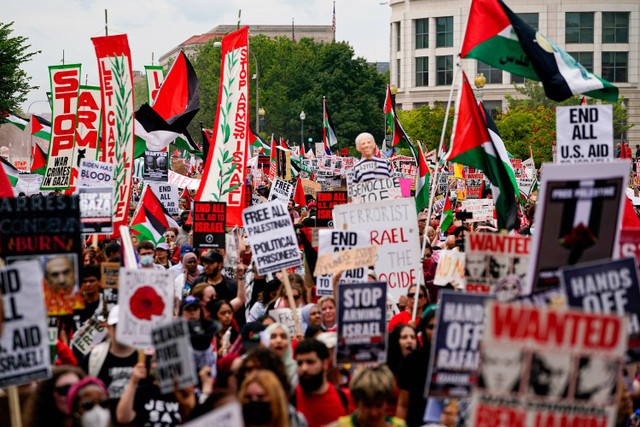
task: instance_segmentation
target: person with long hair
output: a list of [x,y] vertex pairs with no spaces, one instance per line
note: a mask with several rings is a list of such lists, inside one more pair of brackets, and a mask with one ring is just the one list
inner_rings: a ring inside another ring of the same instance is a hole
[[297,366],[293,357],[291,336],[287,327],[279,323],[273,323],[267,327],[265,331],[269,340],[268,348],[272,349],[279,355],[285,366],[287,373],[287,377],[292,389],[295,389],[298,383]]
[[216,334],[216,347],[219,358],[225,356],[233,343],[235,342],[239,335],[239,330],[233,319],[234,310],[230,303],[225,300],[215,300],[208,303],[207,309],[210,311],[211,319],[219,321],[222,326],[221,330]]
[[67,403],[69,412],[74,418],[74,426],[83,427],[107,427],[111,425],[111,412],[109,408],[110,401],[106,386],[100,379],[93,377],[85,377],[69,389],[67,396]]
[[388,342],[387,361],[387,365],[396,378],[398,374],[399,374],[403,358],[405,357],[418,347],[418,343],[415,328],[409,325],[398,325],[389,335]]
[[321,311],[322,315],[322,327],[325,331],[329,331],[329,332],[337,330],[336,315],[336,306],[335,299],[330,296],[324,296],[319,299],[317,304]]
[[241,385],[239,395],[243,408],[243,415],[246,427],[257,426],[282,427],[290,427],[288,408],[288,402],[283,389],[275,374],[267,370],[258,370],[246,378]]
[[247,321],[250,322],[257,321],[262,316],[266,314],[267,307],[271,301],[274,301],[277,297],[282,284],[279,279],[274,279],[268,282],[267,282],[264,288],[260,293],[255,304],[251,307]]

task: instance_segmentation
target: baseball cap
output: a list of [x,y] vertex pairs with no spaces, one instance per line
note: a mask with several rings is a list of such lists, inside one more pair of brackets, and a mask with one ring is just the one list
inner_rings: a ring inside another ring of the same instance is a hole
[[202,255],[201,259],[203,262],[218,263],[222,263],[223,261],[223,255],[218,252],[214,250],[209,250],[203,255]]
[[192,252],[192,253],[194,252],[194,248],[190,245],[182,245],[180,249],[180,255],[181,257],[185,255],[187,253]]
[[189,307],[194,306],[200,306],[200,303],[195,296],[189,295],[190,296],[186,296],[180,306],[180,312],[181,312]]
[[167,251],[171,250],[170,249],[168,244],[163,242],[164,243],[161,243],[156,246],[156,250],[159,249]]
[[261,341],[260,337],[260,333],[267,328],[259,322],[251,322],[244,325],[242,332],[242,336],[243,348],[247,351],[259,346]]
[[117,324],[118,323],[119,311],[119,305],[114,305],[111,309],[108,314],[107,323],[108,326],[112,326]]

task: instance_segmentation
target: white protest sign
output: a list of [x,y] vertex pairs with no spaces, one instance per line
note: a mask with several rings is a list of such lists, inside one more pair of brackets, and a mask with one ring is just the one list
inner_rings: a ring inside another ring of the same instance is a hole
[[494,206],[494,199],[473,199],[471,200],[467,200],[461,201],[460,206],[460,210],[472,213],[473,217],[468,222],[482,222],[486,221],[490,222],[493,220]]
[[41,265],[35,260],[18,262],[0,271],[0,289],[4,310],[4,317],[3,330],[0,336],[0,387],[25,384],[36,380],[45,379],[51,377],[50,352],[48,345],[48,329],[46,309],[44,302],[42,281],[43,277]]
[[[318,229],[318,256],[349,249],[364,247],[369,245],[369,234],[365,231],[347,231],[324,229]],[[366,268],[355,269],[344,271],[340,279],[340,283],[358,283],[367,281],[367,275]],[[316,295],[333,295],[333,288],[332,284],[333,274],[316,276]]]
[[556,123],[557,159],[558,163],[569,163],[610,161],[614,159],[613,146],[613,114],[612,105],[581,105],[577,106],[556,107]]
[[271,187],[269,196],[267,201],[279,200],[287,204],[293,193],[294,188],[293,184],[276,177]]
[[360,203],[373,202],[388,199],[397,199],[402,197],[400,182],[396,176],[392,178],[385,178],[366,181],[361,183],[353,184],[351,190],[352,203]]
[[168,183],[177,185],[180,188],[186,188],[190,190],[198,190],[201,180],[199,179],[194,179],[177,173],[170,170],[168,172]]
[[286,205],[278,200],[246,208],[243,212],[243,222],[248,235],[256,268],[259,275],[275,272],[288,267],[296,267],[302,264],[296,236]]
[[434,284],[440,286],[444,286],[450,283],[455,287],[459,289],[465,289],[465,253],[451,250],[442,250],[440,255],[434,279]]
[[83,325],[81,329],[75,332],[70,345],[83,355],[88,354],[94,346],[96,344],[100,342],[106,335],[106,328],[100,325],[100,324],[96,319],[92,317]]
[[[277,323],[280,323],[289,329],[289,332],[291,336],[297,335],[296,325],[294,317],[293,312],[290,308],[281,308],[279,309],[273,309],[268,312],[269,316],[273,318]],[[302,319],[301,307],[296,309],[299,319]]]
[[235,427],[244,425],[241,404],[235,401],[223,405],[218,408],[208,412],[203,415],[192,420],[182,425],[182,427],[208,427],[212,426],[221,427]]
[[198,382],[189,333],[189,329],[185,320],[180,318],[174,322],[154,328],[151,333],[157,361],[157,372],[160,389],[162,393],[171,393],[174,389],[174,378],[177,382],[178,388],[183,389],[189,386],[194,385]]
[[78,183],[78,187],[113,187],[113,183],[114,165],[110,163],[90,160],[85,158],[81,159]]
[[423,273],[420,258],[420,250],[415,202],[414,198],[402,198],[393,200],[387,200],[371,203],[338,205],[333,208],[333,217],[336,230],[345,228],[350,231],[365,231],[369,233],[369,245],[379,245],[375,270],[379,281],[388,282],[388,291],[396,301],[400,296],[405,295],[408,287],[412,284],[417,283],[419,275]]
[[162,183],[156,183],[152,182],[147,184],[152,190],[158,199],[166,209],[170,215],[175,216],[179,214],[179,207],[178,186],[174,184]]
[[174,280],[170,272],[147,268],[135,269],[120,268],[118,300],[120,308],[116,333],[117,342],[140,349],[144,349],[153,347],[151,329],[160,325],[168,323],[173,319]]

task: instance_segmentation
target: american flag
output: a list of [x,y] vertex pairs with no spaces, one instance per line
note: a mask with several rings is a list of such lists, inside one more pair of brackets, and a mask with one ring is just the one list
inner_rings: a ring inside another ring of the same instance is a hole
[[333,3],[333,8],[332,25],[332,31],[335,32],[336,30],[336,23],[335,6],[335,0]]

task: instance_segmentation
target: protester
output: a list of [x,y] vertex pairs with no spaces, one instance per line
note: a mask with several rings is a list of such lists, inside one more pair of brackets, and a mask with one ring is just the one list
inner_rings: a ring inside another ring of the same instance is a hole
[[93,265],[86,265],[82,267],[80,278],[81,276],[81,285],[80,290],[84,303],[84,308],[75,310],[74,314],[79,316],[79,323],[80,325],[84,324],[87,320],[95,315],[102,314],[103,309],[102,305],[101,282],[101,271],[99,266]]
[[83,427],[107,427],[111,425],[112,413],[109,409],[111,400],[104,383],[100,379],[93,377],[85,377],[77,383],[72,386],[68,392],[67,399],[69,413],[74,416],[74,426]]
[[190,294],[194,283],[200,274],[198,267],[198,262],[196,254],[192,252],[187,252],[182,258],[182,273],[177,276],[174,281],[175,296],[181,301],[185,296]]
[[294,389],[298,382],[298,375],[295,362],[293,359],[292,345],[290,334],[287,327],[279,323],[274,323],[266,327],[265,333],[268,338],[268,347],[276,353],[281,359],[286,369],[288,381]]
[[239,331],[238,327],[233,320],[234,311],[230,303],[225,300],[218,299],[210,301],[207,305],[207,308],[210,313],[211,318],[218,321],[223,326],[216,336],[216,346],[218,357],[222,357],[226,355],[233,343],[235,342],[239,335]]
[[155,264],[161,266],[167,270],[175,264],[169,259],[170,249],[169,245],[166,243],[161,243],[156,246],[155,251]]
[[322,314],[319,308],[316,304],[308,304],[303,307],[301,311],[302,323],[302,331],[304,335],[308,327],[313,325],[314,326],[322,326]]
[[149,240],[145,240],[138,244],[138,249],[139,263],[141,268],[155,269],[160,271],[164,271],[166,269],[162,266],[154,263],[155,257],[155,246],[153,242]]
[[175,242],[177,246],[181,246],[188,245],[190,237],[191,229],[192,228],[191,224],[186,224],[190,216],[190,211],[185,209],[180,215],[179,219],[180,227]]
[[[397,314],[392,317],[387,327],[387,331],[392,331],[397,325],[404,324],[410,324],[415,327],[422,317],[423,309],[427,303],[428,294],[425,285],[420,285],[419,290],[416,295],[416,285],[412,285],[408,287],[407,296],[408,300],[406,308],[403,312]],[[412,319],[412,315],[416,298],[418,297],[416,317]]]
[[337,329],[336,318],[336,306],[334,298],[329,296],[324,296],[318,300],[318,305],[322,313],[322,328],[326,331],[334,331]]
[[277,297],[279,291],[282,284],[277,278],[267,282],[263,290],[260,292],[256,302],[252,306],[247,320],[250,322],[255,321],[265,314],[269,302],[274,301]]

